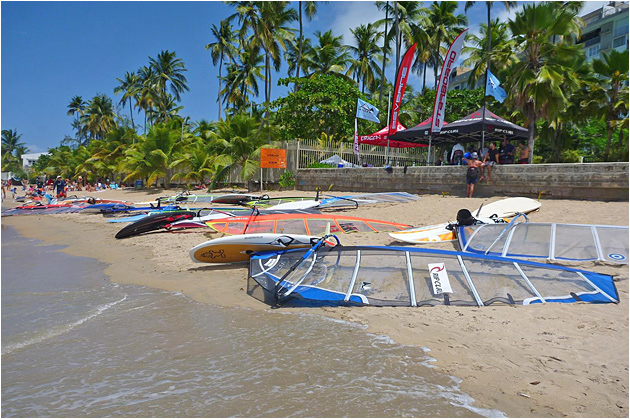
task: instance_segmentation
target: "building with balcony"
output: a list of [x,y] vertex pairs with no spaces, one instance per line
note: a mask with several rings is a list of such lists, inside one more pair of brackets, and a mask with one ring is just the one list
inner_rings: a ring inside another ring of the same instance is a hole
[[587,60],[601,59],[601,54],[610,51],[614,49],[620,52],[627,50],[629,43],[629,7],[628,2],[612,1],[607,4],[581,17],[585,25],[582,31],[582,35],[578,42],[584,48]]

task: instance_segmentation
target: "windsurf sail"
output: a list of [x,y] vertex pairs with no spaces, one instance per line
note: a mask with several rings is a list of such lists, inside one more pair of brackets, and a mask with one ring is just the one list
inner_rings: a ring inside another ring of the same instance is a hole
[[382,193],[369,193],[353,195],[339,196],[328,196],[321,200],[320,208],[328,208],[340,206],[347,206],[349,201],[355,202],[358,205],[385,203],[390,203],[394,204],[415,201],[419,199],[419,197],[405,192],[386,192]]
[[508,226],[504,225],[480,225],[460,227],[458,235],[462,251],[471,253],[522,258],[537,258],[548,259],[552,261],[600,261],[624,264],[628,264],[629,252],[629,226],[590,225],[547,223],[530,223],[515,223]]
[[71,213],[81,211],[84,206],[69,204],[53,204],[47,205],[41,204],[43,205],[27,205],[10,208],[2,211],[2,216],[23,215],[35,215],[48,214]]
[[577,269],[514,259],[442,250],[400,247],[342,246],[329,247],[321,246],[317,248],[266,252],[252,255],[250,260],[248,294],[255,295],[262,289],[266,301],[282,302],[295,297],[320,304],[341,305],[410,306],[416,307],[441,305],[486,306],[503,304],[526,305],[541,303],[568,303],[581,301],[592,303],[619,303],[619,296],[611,276]]
[[209,221],[206,224],[218,232],[232,235],[250,233],[263,233],[296,234],[321,236],[326,233],[327,226],[330,225],[330,233],[375,232],[385,232],[402,230],[410,227],[409,225],[379,220],[375,220],[344,215],[330,214],[270,214],[258,215],[254,213],[250,216],[242,216]]

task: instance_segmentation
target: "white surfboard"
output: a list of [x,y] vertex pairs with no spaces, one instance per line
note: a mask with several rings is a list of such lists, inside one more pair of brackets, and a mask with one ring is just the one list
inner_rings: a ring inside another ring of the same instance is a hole
[[[513,198],[508,198],[493,202],[471,212],[474,217],[484,223],[488,224],[505,222],[504,218],[512,217],[520,213],[526,214],[537,210],[541,207],[541,203],[533,199],[524,197],[515,197]],[[457,239],[456,232],[446,228],[450,223],[443,223],[443,224],[421,227],[389,233],[390,236],[398,240],[410,243],[417,244],[447,241],[453,241]]]
[[[431,226],[421,227],[389,233],[390,236],[400,241],[416,244],[420,244],[434,242],[438,242],[453,241],[457,239],[456,232],[447,228],[449,223],[440,224]],[[507,222],[502,218],[496,218],[474,217],[483,223],[487,224],[502,223]]]
[[516,197],[512,198],[508,198],[493,202],[482,206],[480,211],[477,209],[471,211],[472,215],[477,218],[480,217],[490,217],[494,216],[499,218],[512,217],[516,216],[519,213],[527,214],[537,210],[541,207],[541,203],[533,199],[524,197]]
[[279,250],[299,248],[307,248],[321,238],[316,236],[264,233],[266,234],[250,234],[227,236],[207,241],[196,246],[189,250],[189,254],[192,260],[199,263],[227,263],[245,261],[249,260],[251,253],[270,250]]
[[319,201],[311,200],[303,200],[305,201],[300,201],[288,202],[276,205],[268,208],[270,210],[283,210],[304,209],[308,209],[318,207],[321,203]]

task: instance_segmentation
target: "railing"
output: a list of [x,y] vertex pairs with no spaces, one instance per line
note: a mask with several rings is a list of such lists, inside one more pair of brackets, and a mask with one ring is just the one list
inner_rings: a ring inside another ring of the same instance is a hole
[[331,157],[337,155],[347,162],[357,165],[364,165],[379,167],[385,166],[388,162],[393,166],[417,166],[426,164],[427,152],[427,147],[417,148],[390,148],[388,154],[387,147],[364,145],[366,144],[359,144],[359,158],[354,154],[352,148],[352,143],[336,142],[327,143],[316,140],[303,140],[290,144],[290,146],[296,146],[297,159],[297,168],[307,168],[313,164],[318,163]]

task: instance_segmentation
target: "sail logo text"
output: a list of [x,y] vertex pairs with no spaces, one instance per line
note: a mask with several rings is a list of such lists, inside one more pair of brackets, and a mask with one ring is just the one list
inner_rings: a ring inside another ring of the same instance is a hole
[[436,264],[428,264],[429,268],[430,278],[433,290],[434,295],[437,295],[445,293],[453,293],[446,269],[444,263],[438,263]]

